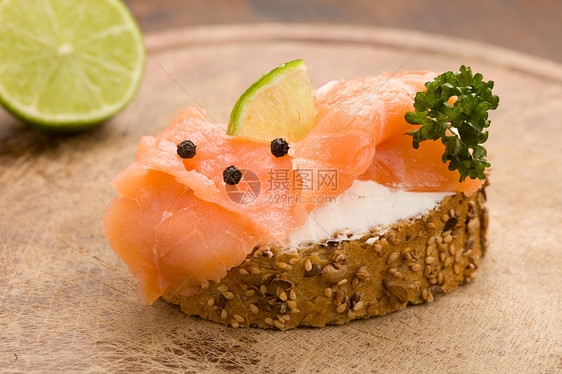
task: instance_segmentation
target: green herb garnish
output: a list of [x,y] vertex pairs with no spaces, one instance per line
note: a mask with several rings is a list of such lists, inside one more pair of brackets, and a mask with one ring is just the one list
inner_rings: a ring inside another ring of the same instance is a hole
[[[485,179],[484,170],[490,166],[486,159],[487,151],[481,144],[487,140],[489,131],[484,131],[490,124],[487,111],[497,109],[499,102],[499,97],[492,94],[493,81],[482,82],[483,76],[478,73],[473,76],[471,68],[463,65],[458,72],[454,73],[450,71],[437,76],[434,81],[425,83],[426,92],[420,92],[416,94],[414,106],[415,112],[406,113],[405,118],[408,123],[415,125],[422,125],[422,127],[407,133],[413,137],[413,147],[417,150],[421,141],[441,139],[442,143],[446,146],[446,150],[442,157],[444,164],[449,161],[448,170],[459,170],[461,183],[468,177],[475,179]],[[453,105],[448,102],[451,97],[457,98]]]

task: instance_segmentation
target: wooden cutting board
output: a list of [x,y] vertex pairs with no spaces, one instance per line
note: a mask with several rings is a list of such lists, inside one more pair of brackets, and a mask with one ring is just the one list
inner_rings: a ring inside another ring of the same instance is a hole
[[[562,218],[562,65],[472,42],[400,30],[300,25],[254,25],[188,29],[145,36],[149,52],[145,80],[137,98],[124,112],[95,131],[74,136],[48,136],[24,127],[4,112],[0,112],[0,371],[119,371],[254,372],[518,372],[549,373],[562,372],[561,328]],[[496,82],[495,90],[501,97],[500,109],[491,114],[493,122],[488,149],[493,167],[489,191],[490,245],[477,280],[430,304],[417,306],[382,317],[321,329],[298,329],[285,332],[230,328],[183,315],[177,308],[158,300],[152,307],[139,304],[133,278],[108,245],[100,229],[104,211],[114,194],[108,182],[132,161],[140,136],[161,132],[184,105],[200,105],[219,121],[225,123],[232,105],[243,90],[263,72],[294,58],[305,58],[316,87],[334,79],[362,76],[397,70],[455,70],[464,62]]]

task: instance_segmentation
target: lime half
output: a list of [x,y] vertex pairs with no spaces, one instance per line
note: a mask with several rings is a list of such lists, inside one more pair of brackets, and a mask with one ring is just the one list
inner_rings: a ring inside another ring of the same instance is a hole
[[143,75],[145,60],[145,50],[141,33],[127,7],[119,0],[99,0],[93,1],[71,0],[0,0],[0,102],[14,115],[43,129],[62,132],[72,132],[91,127],[113,116],[125,107],[136,94]]
[[261,77],[243,93],[236,103],[231,114],[227,134],[232,135],[245,136],[259,141],[268,142],[280,137],[290,142],[299,140],[305,136],[316,123],[316,113],[314,104],[313,87],[308,71],[303,60],[299,59],[283,64]]

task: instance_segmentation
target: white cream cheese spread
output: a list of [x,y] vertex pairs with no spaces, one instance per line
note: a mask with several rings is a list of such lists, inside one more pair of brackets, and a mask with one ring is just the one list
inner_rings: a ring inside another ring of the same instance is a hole
[[315,208],[309,215],[304,225],[296,231],[290,233],[288,238],[289,246],[295,246],[304,241],[313,241],[317,242],[331,238],[334,233],[340,233],[339,239],[346,239],[355,240],[369,232],[370,228],[376,227],[382,234],[388,226],[400,220],[421,216],[437,206],[443,198],[454,193],[446,192],[412,192],[386,187],[373,181],[366,181],[356,180],[350,188],[337,197],[335,201],[326,203]]

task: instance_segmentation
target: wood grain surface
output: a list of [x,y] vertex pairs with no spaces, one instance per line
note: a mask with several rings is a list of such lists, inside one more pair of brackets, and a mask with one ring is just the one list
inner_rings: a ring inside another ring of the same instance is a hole
[[562,49],[559,44],[562,33],[562,0],[488,0],[484,1],[464,0],[399,0],[395,1],[379,0],[224,0],[125,0],[143,31],[148,32],[166,30],[172,28],[225,24],[249,24],[278,22],[286,23],[341,24],[396,28],[440,34],[483,42],[562,62]]
[[[73,136],[46,136],[22,125],[4,112],[0,112],[0,371],[85,372],[170,372],[333,373],[337,372],[560,373],[562,369],[561,283],[562,255],[562,186],[560,114],[562,107],[562,65],[490,46],[412,32],[371,28],[288,25],[251,25],[235,27],[204,27],[147,35],[150,56],[143,85],[137,99],[121,114],[94,131]],[[488,155],[493,167],[488,196],[490,213],[489,250],[481,265],[479,279],[430,304],[415,306],[383,317],[320,329],[298,329],[285,332],[230,328],[183,315],[177,308],[161,301],[147,307],[138,302],[134,280],[109,246],[101,231],[102,216],[114,193],[108,182],[132,161],[141,135],[161,132],[184,105],[200,105],[222,124],[238,96],[258,75],[280,63],[298,57],[306,60],[316,87],[332,79],[362,76],[397,70],[450,70],[464,62],[496,82],[495,90],[501,97],[500,108],[493,113]]]

